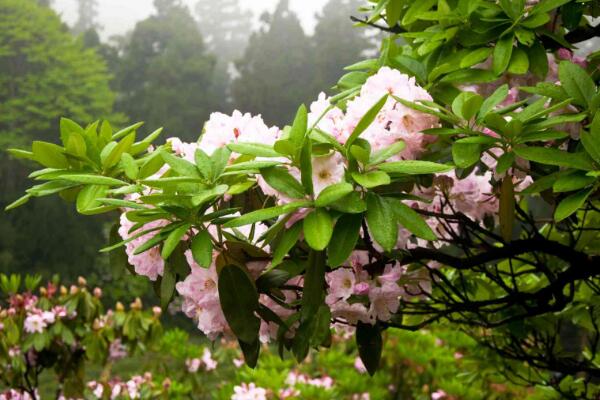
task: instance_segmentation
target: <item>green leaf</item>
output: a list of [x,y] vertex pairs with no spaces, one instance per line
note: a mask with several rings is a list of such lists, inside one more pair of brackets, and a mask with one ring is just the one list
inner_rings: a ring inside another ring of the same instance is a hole
[[330,242],[327,250],[328,264],[331,268],[335,268],[345,262],[355,248],[358,239],[363,218],[363,214],[345,214],[338,219],[335,225],[333,233],[334,240]]
[[329,213],[324,208],[317,208],[305,217],[303,223],[303,231],[305,240],[310,247],[315,250],[320,251],[324,250],[330,242],[333,232],[333,220]]
[[125,174],[129,179],[133,180],[137,179],[138,174],[139,172],[139,168],[134,159],[129,153],[123,153],[121,157],[121,164]]
[[230,228],[242,226],[273,218],[295,211],[300,208],[310,207],[313,203],[310,201],[297,201],[282,205],[258,210],[248,213],[229,221],[222,226],[225,228]]
[[173,297],[175,291],[176,281],[176,276],[174,272],[166,265],[163,273],[160,284],[160,296],[161,306],[163,310],[166,310]]
[[111,207],[101,207],[102,205],[97,199],[106,197],[107,190],[107,186],[90,185],[84,187],[77,196],[76,203],[76,208],[78,212],[85,215],[89,215],[97,213],[98,210],[100,212],[106,209],[111,209]]
[[513,50],[514,35],[510,33],[499,39],[494,49],[493,64],[493,72],[497,75],[501,75],[507,68],[510,62]]
[[406,145],[404,141],[398,141],[393,144],[382,149],[372,153],[369,161],[369,165],[375,165],[385,161],[405,149]]
[[481,157],[481,148],[480,144],[474,143],[461,143],[455,142],[452,146],[452,151],[453,159],[456,165],[461,168],[467,168],[473,165],[479,161]]
[[600,113],[597,113],[594,118],[590,127],[590,132],[582,131],[580,135],[580,139],[587,153],[600,165]]
[[37,141],[32,142],[32,148],[33,158],[39,163],[46,167],[53,168],[67,168],[69,164],[64,154],[64,149],[61,147],[52,143]]
[[213,165],[211,159],[204,151],[200,149],[196,149],[194,157],[195,159],[196,167],[202,176],[208,180],[212,180],[213,176]]
[[257,341],[260,324],[260,319],[254,315],[259,306],[258,294],[254,285],[248,274],[239,267],[235,265],[226,265],[222,269],[219,275],[218,284],[218,289],[221,306],[226,319],[233,332],[238,339],[246,343],[252,343]]
[[385,198],[390,204],[393,210],[396,219],[400,225],[412,233],[416,236],[429,241],[433,241],[437,240],[436,235],[425,221],[421,215],[420,215],[414,210],[397,199]]
[[212,261],[213,246],[210,234],[207,230],[201,230],[194,236],[191,243],[191,247],[192,255],[195,261],[202,267],[207,268],[211,265]]
[[461,92],[455,99],[452,104],[452,110],[455,114],[468,121],[479,111],[483,103],[483,98],[479,95],[472,92]]
[[261,169],[261,174],[267,184],[276,190],[292,198],[299,199],[305,196],[304,188],[301,183],[296,180],[286,169],[279,167],[270,167],[268,168]]
[[307,266],[304,278],[302,301],[301,316],[302,321],[313,319],[319,308],[323,304],[325,296],[325,260],[324,253],[312,250],[309,253]]
[[391,0],[387,3],[386,10],[386,19],[389,27],[395,26],[399,19],[403,9],[403,2],[398,0]]
[[133,132],[126,136],[119,142],[117,144],[108,155],[102,162],[102,167],[106,170],[116,165],[120,160],[123,153],[128,151],[134,143],[136,135],[135,132]]
[[272,146],[259,143],[232,143],[227,145],[227,146],[232,152],[259,157],[279,157],[282,155],[274,150]]
[[398,231],[396,220],[394,212],[389,203],[383,198],[368,191],[366,200],[367,202],[367,211],[366,216],[369,232],[375,241],[386,251],[390,251],[396,246]]
[[13,202],[6,206],[4,210],[7,211],[11,210],[20,206],[28,202],[31,197],[32,197],[31,194],[26,194]]
[[65,174],[61,175],[60,179],[82,184],[96,185],[117,186],[127,185],[127,182],[114,178],[104,176],[100,175],[84,174]]
[[346,182],[341,182],[327,187],[320,192],[315,202],[315,207],[324,207],[330,205],[330,204],[339,200],[353,191],[354,189],[352,185]]
[[480,63],[486,60],[492,53],[492,49],[488,47],[483,47],[472,51],[463,58],[460,62],[460,68],[467,68]]
[[175,249],[189,229],[191,225],[189,224],[185,224],[171,231],[165,240],[162,247],[161,256],[164,260],[168,259],[169,257]]
[[593,184],[597,180],[593,177],[587,176],[585,172],[580,171],[576,170],[570,170],[563,174],[556,180],[552,186],[554,193],[576,191],[574,190],[579,190],[589,185]]
[[377,324],[373,325],[366,323],[358,322],[356,328],[356,341],[360,357],[365,367],[370,375],[373,376],[378,369],[380,363],[383,345],[383,341],[380,329]]
[[143,126],[144,122],[138,122],[122,129],[114,134],[110,140],[115,141],[130,134],[131,133],[135,133],[136,130],[142,126]]
[[572,0],[541,0],[538,4],[531,9],[530,14],[538,14],[547,12],[559,7],[567,3]]
[[570,153],[556,149],[539,147],[515,147],[514,151],[518,156],[527,160],[543,164],[552,165],[562,167],[566,167],[584,170],[593,170],[594,168],[592,163],[585,157],[583,153]]
[[585,202],[594,190],[594,187],[589,189],[580,191],[573,194],[563,199],[558,205],[556,209],[554,214],[554,218],[557,222],[562,220],[568,217],[574,213],[581,208],[582,208]]
[[302,230],[302,223],[297,222],[290,228],[285,230],[277,246],[273,252],[273,256],[271,264],[272,267],[275,267],[280,264],[288,253],[298,241]]
[[174,171],[179,175],[183,177],[191,177],[200,178],[200,174],[195,165],[192,163],[184,159],[165,151],[162,151],[161,155],[163,159],[171,168]]
[[352,173],[352,177],[357,183],[365,188],[373,188],[378,186],[387,185],[391,183],[391,179],[387,173],[382,171],[371,171],[361,174],[356,172]]
[[533,45],[527,49],[530,62],[530,69],[532,73],[542,80],[546,78],[549,68],[548,59],[545,48],[539,41],[535,41]]
[[213,181],[217,180],[226,168],[228,164],[231,155],[231,151],[226,147],[222,147],[217,149],[212,153],[211,157],[212,171],[213,175],[211,180]]
[[596,92],[596,87],[590,75],[581,67],[568,61],[562,61],[559,65],[559,76],[562,86],[569,96],[573,98],[575,103],[582,106],[589,106]]
[[338,201],[330,204],[329,207],[337,211],[350,214],[354,214],[361,213],[366,211],[366,204],[359,193],[354,191],[349,194],[345,196]]
[[66,147],[68,140],[72,133],[77,133],[83,135],[85,130],[78,124],[74,121],[63,116],[60,120],[60,137],[62,142]]
[[513,50],[513,51],[508,69],[508,72],[512,74],[522,75],[528,73],[529,69],[530,62],[527,53],[522,49],[518,47]]
[[353,142],[369,127],[385,104],[388,98],[388,94],[386,94],[376,103],[368,110],[360,120],[354,129],[352,133],[346,142],[345,146],[348,150],[352,146]]
[[413,175],[426,174],[430,174],[447,172],[453,169],[455,167],[428,161],[414,160],[404,160],[402,161],[389,162],[378,165],[378,168],[383,171],[390,173],[397,173]]
[[303,144],[304,140],[307,130],[307,123],[308,119],[307,114],[307,110],[304,104],[302,104],[297,111],[293,124],[290,131],[289,138],[294,145],[296,149],[296,154],[298,154]]
[[257,364],[259,357],[261,345],[260,340],[256,339],[251,343],[247,343],[241,340],[237,340],[244,356],[244,360],[247,366],[251,368],[255,368]]
[[402,20],[402,25],[404,26],[409,25],[419,20],[422,15],[438,2],[438,0],[420,0],[412,2],[409,8],[405,14]]

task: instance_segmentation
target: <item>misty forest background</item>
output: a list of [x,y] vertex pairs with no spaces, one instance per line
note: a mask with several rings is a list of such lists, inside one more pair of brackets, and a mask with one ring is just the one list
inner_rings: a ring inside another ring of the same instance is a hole
[[[97,0],[79,0],[78,21],[68,27],[53,10],[51,0],[0,0],[0,149],[25,145],[33,140],[56,141],[61,115],[85,125],[97,119],[107,119],[117,127],[144,120],[143,134],[164,126],[163,138],[175,136],[187,141],[195,141],[212,111],[230,113],[235,109],[261,115],[267,124],[282,126],[289,123],[300,103],[310,104],[322,90],[331,92],[345,66],[353,63],[374,50],[374,40],[362,29],[354,29],[348,16],[356,14],[360,0],[329,0],[318,15],[314,33],[309,36],[303,30],[298,17],[289,9],[288,0],[281,0],[272,14],[256,16],[242,8],[239,0],[221,0],[216,7],[214,0],[200,0],[190,9],[177,0],[155,0],[154,14],[139,22],[129,34],[101,42],[96,17]],[[67,283],[84,274],[92,284],[103,287],[108,301],[127,301],[137,296],[152,299],[150,283],[144,278],[131,276],[125,269],[111,265],[110,256],[97,251],[108,243],[108,233],[116,218],[78,217],[73,206],[54,198],[37,199],[9,213],[0,213],[0,272],[39,273],[47,277],[57,274]],[[5,151],[0,151],[0,204],[2,208],[20,196],[28,186],[29,165],[11,158]]]

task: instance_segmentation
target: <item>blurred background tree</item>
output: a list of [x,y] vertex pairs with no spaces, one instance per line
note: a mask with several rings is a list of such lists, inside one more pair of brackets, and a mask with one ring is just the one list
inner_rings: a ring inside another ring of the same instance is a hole
[[[72,36],[56,14],[51,10],[33,0],[0,0],[0,148],[19,145],[35,139],[54,140],[60,116],[69,115],[75,120],[82,121],[113,117],[114,94],[109,87],[109,77],[104,61],[92,50],[84,48],[81,41]],[[13,213],[4,213],[0,219],[0,270],[5,271],[33,271],[71,275],[74,269],[95,268],[99,262],[97,248],[104,243],[102,232],[103,223],[97,218],[80,219],[72,208],[68,208],[58,199],[45,199],[31,204]],[[26,187],[27,166],[13,160],[3,151],[0,155],[0,202],[3,206],[13,201]],[[68,251],[59,250],[66,242],[70,246]]]
[[207,52],[196,23],[186,6],[175,0],[155,0],[157,13],[136,24],[131,36],[122,50],[122,57],[115,73],[119,96],[117,102],[117,108],[127,114],[131,120],[144,121],[151,127],[164,126],[167,136],[177,136],[187,140],[195,140],[199,136],[204,122],[215,105],[215,99],[223,95],[219,93],[211,93],[210,88],[215,65],[215,58]]
[[[78,0],[73,26],[67,26],[53,10],[50,0],[0,0],[0,148],[14,147],[35,139],[53,140],[62,115],[83,123],[107,117],[115,127],[144,120],[148,131],[165,125],[165,136],[177,136],[190,141],[197,139],[211,111],[231,112],[234,108],[262,115],[269,124],[288,124],[300,102],[309,104],[321,91],[334,85],[344,66],[354,62],[372,46],[361,29],[354,29],[349,18],[359,5],[360,0],[329,0],[317,17],[314,34],[308,36],[286,0],[281,1],[271,14],[264,14],[257,25],[254,15],[243,7],[245,1],[225,0],[217,6],[210,0],[197,0],[192,13],[180,0],[156,0],[154,13],[137,24],[132,31],[121,36],[105,38],[98,18],[99,0]],[[107,243],[110,228],[105,220],[93,217],[78,218],[72,208],[57,200],[39,199],[13,212],[0,214],[0,271],[40,272],[47,276],[57,272],[69,281],[84,273],[95,283],[111,288],[107,296],[126,300],[150,290],[148,282],[112,268],[108,257],[97,252]],[[30,168],[2,152],[0,156],[0,201],[3,207],[21,195]],[[69,251],[63,251],[62,243],[69,243]]]
[[314,63],[310,55],[311,46],[310,39],[305,34],[296,15],[289,8],[288,0],[280,0],[273,14],[264,13],[261,19],[263,26],[251,36],[244,55],[235,65],[240,75],[234,80],[232,89],[235,107],[254,114],[261,114],[268,124],[286,125],[297,109],[299,103],[306,103],[316,95],[312,82],[314,74]]

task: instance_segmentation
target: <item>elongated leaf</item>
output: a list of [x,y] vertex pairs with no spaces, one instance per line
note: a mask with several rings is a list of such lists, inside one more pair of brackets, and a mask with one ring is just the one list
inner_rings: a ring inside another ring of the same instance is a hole
[[200,174],[195,165],[192,163],[182,158],[176,156],[170,153],[163,151],[161,155],[164,161],[179,175],[183,177],[189,177],[200,178]]
[[463,143],[455,142],[452,146],[452,151],[453,159],[456,165],[461,168],[467,168],[473,165],[479,161],[481,157],[481,146],[476,143]]
[[570,153],[556,149],[539,147],[517,147],[513,150],[518,156],[527,160],[537,162],[543,164],[586,170],[593,170],[594,168],[592,163],[585,157],[583,153]]
[[394,156],[400,152],[405,149],[406,146],[404,141],[399,141],[386,147],[371,154],[369,161],[369,165],[373,165],[378,164],[385,161],[391,157]]
[[353,214],[361,213],[366,211],[366,204],[359,193],[354,191],[339,200],[330,204],[329,207],[333,209],[344,213]]
[[261,169],[261,174],[269,186],[273,187],[276,190],[292,198],[300,199],[305,196],[304,188],[288,171],[280,167],[271,167],[267,168]]
[[163,310],[166,310],[173,297],[175,290],[176,281],[176,277],[175,273],[171,269],[166,266],[160,284],[160,296],[161,306]]
[[588,73],[581,67],[568,61],[562,61],[559,65],[559,76],[562,86],[569,96],[573,98],[576,104],[583,106],[589,106],[596,91],[596,86]]
[[357,173],[352,173],[352,179],[360,185],[365,188],[373,188],[378,186],[387,185],[391,183],[391,179],[387,173],[382,171],[371,171],[363,174]]
[[493,66],[493,70],[494,74],[499,75],[503,73],[507,68],[511,59],[513,49],[514,35],[510,33],[498,40],[494,49]]
[[212,261],[213,244],[210,235],[207,230],[201,230],[196,234],[192,240],[191,245],[192,256],[196,262],[201,266],[207,268],[211,265]]
[[370,235],[386,251],[390,251],[396,246],[398,233],[397,223],[394,212],[389,203],[383,198],[373,193],[369,192],[367,195],[367,210],[366,217]]
[[390,204],[393,210],[396,219],[400,225],[412,233],[416,236],[426,240],[432,241],[437,240],[436,235],[425,221],[421,215],[420,215],[414,210],[397,199],[385,198]]
[[305,217],[303,223],[304,238],[308,245],[313,249],[319,251],[324,250],[330,242],[333,232],[333,219],[325,209],[321,208],[317,208]]
[[366,324],[359,321],[356,327],[356,341],[360,357],[365,367],[370,375],[373,376],[379,367],[383,345],[383,341],[380,329],[376,323],[376,325]]
[[222,225],[225,228],[230,228],[242,226],[273,218],[295,211],[300,208],[312,206],[312,202],[308,201],[298,201],[282,205],[264,209],[260,209],[243,215],[228,222]]
[[301,315],[301,320],[304,321],[314,318],[319,308],[323,303],[325,298],[325,257],[323,252],[311,250],[309,256],[304,280]]
[[32,142],[32,148],[33,158],[39,163],[46,167],[55,168],[68,168],[68,161],[64,154],[64,149],[61,147],[52,143],[37,141]]
[[277,246],[273,252],[273,256],[271,264],[272,267],[275,267],[280,264],[288,253],[298,241],[302,230],[302,223],[297,222],[289,229],[285,230]]
[[330,242],[327,250],[328,264],[332,269],[340,265],[346,261],[354,249],[358,240],[363,216],[362,214],[346,214],[339,218],[335,225],[333,236],[335,239]]
[[594,118],[591,125],[589,133],[585,131],[582,131],[580,137],[583,145],[587,153],[600,165],[600,113],[597,113]]
[[349,149],[353,143],[371,124],[375,119],[380,110],[382,109],[388,99],[388,95],[386,94],[376,103],[368,110],[358,123],[354,129],[352,133],[346,142],[345,146]]
[[404,160],[402,161],[390,162],[381,164],[377,167],[381,170],[390,173],[397,173],[413,175],[425,174],[442,173],[452,170],[455,167],[428,161],[414,160]]
[[327,187],[320,192],[315,202],[315,207],[324,207],[338,200],[352,192],[354,189],[352,185],[346,182],[342,182]]
[[113,186],[121,186],[127,185],[127,182],[122,181],[118,179],[104,176],[100,175],[84,174],[66,174],[59,177],[61,179],[82,184],[100,185]]
[[260,323],[260,319],[255,316],[255,311],[259,308],[258,294],[254,285],[247,274],[239,267],[235,265],[226,265],[222,269],[219,275],[218,284],[218,289],[221,306],[226,319],[233,332],[239,340],[249,344],[253,343],[257,340]]
[[230,150],[237,153],[259,157],[280,157],[281,155],[272,148],[274,147],[260,143],[232,143],[227,145]]
[[290,131],[289,138],[290,140],[296,148],[295,153],[299,154],[301,148],[307,131],[307,126],[308,116],[306,107],[303,103],[298,109],[292,126]]
[[166,260],[171,254],[175,249],[182,239],[182,238],[190,228],[190,224],[185,224],[170,232],[163,244],[163,247],[161,253],[161,257]]
[[595,189],[591,188],[589,189],[580,191],[573,194],[563,199],[559,204],[556,209],[554,214],[554,218],[557,222],[562,220],[568,217],[574,213],[578,210],[583,207],[587,199],[593,191]]
[[126,136],[112,148],[112,150],[104,160],[103,158],[102,165],[105,170],[106,170],[116,165],[120,160],[123,153],[128,151],[134,143],[135,139],[135,131]]

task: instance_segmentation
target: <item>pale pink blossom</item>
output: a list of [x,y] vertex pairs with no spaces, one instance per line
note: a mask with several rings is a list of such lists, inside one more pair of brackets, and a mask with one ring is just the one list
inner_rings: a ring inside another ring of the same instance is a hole
[[360,357],[356,357],[354,362],[354,366],[357,371],[362,374],[366,373],[367,371],[366,367],[365,367],[363,362],[361,358]]
[[31,333],[42,333],[47,326],[47,322],[43,318],[41,315],[35,314],[27,316],[24,322],[24,328],[26,332]]
[[234,386],[234,392],[231,397],[231,400],[267,400],[267,393],[266,389],[257,386],[253,383],[245,384],[247,383],[243,383],[238,386]]
[[[156,235],[157,231],[153,231],[136,238],[126,244],[126,252],[128,256],[128,261],[134,268],[137,274],[147,277],[154,282],[158,276],[162,276],[164,269],[164,261],[160,253],[160,249],[159,244],[144,252],[139,254],[134,254],[135,250]],[[165,220],[159,220],[150,222],[133,232],[129,232],[134,225],[127,217],[124,212],[120,217],[120,226],[118,232],[123,239],[127,239],[139,232],[161,227],[166,225],[169,222]]]

